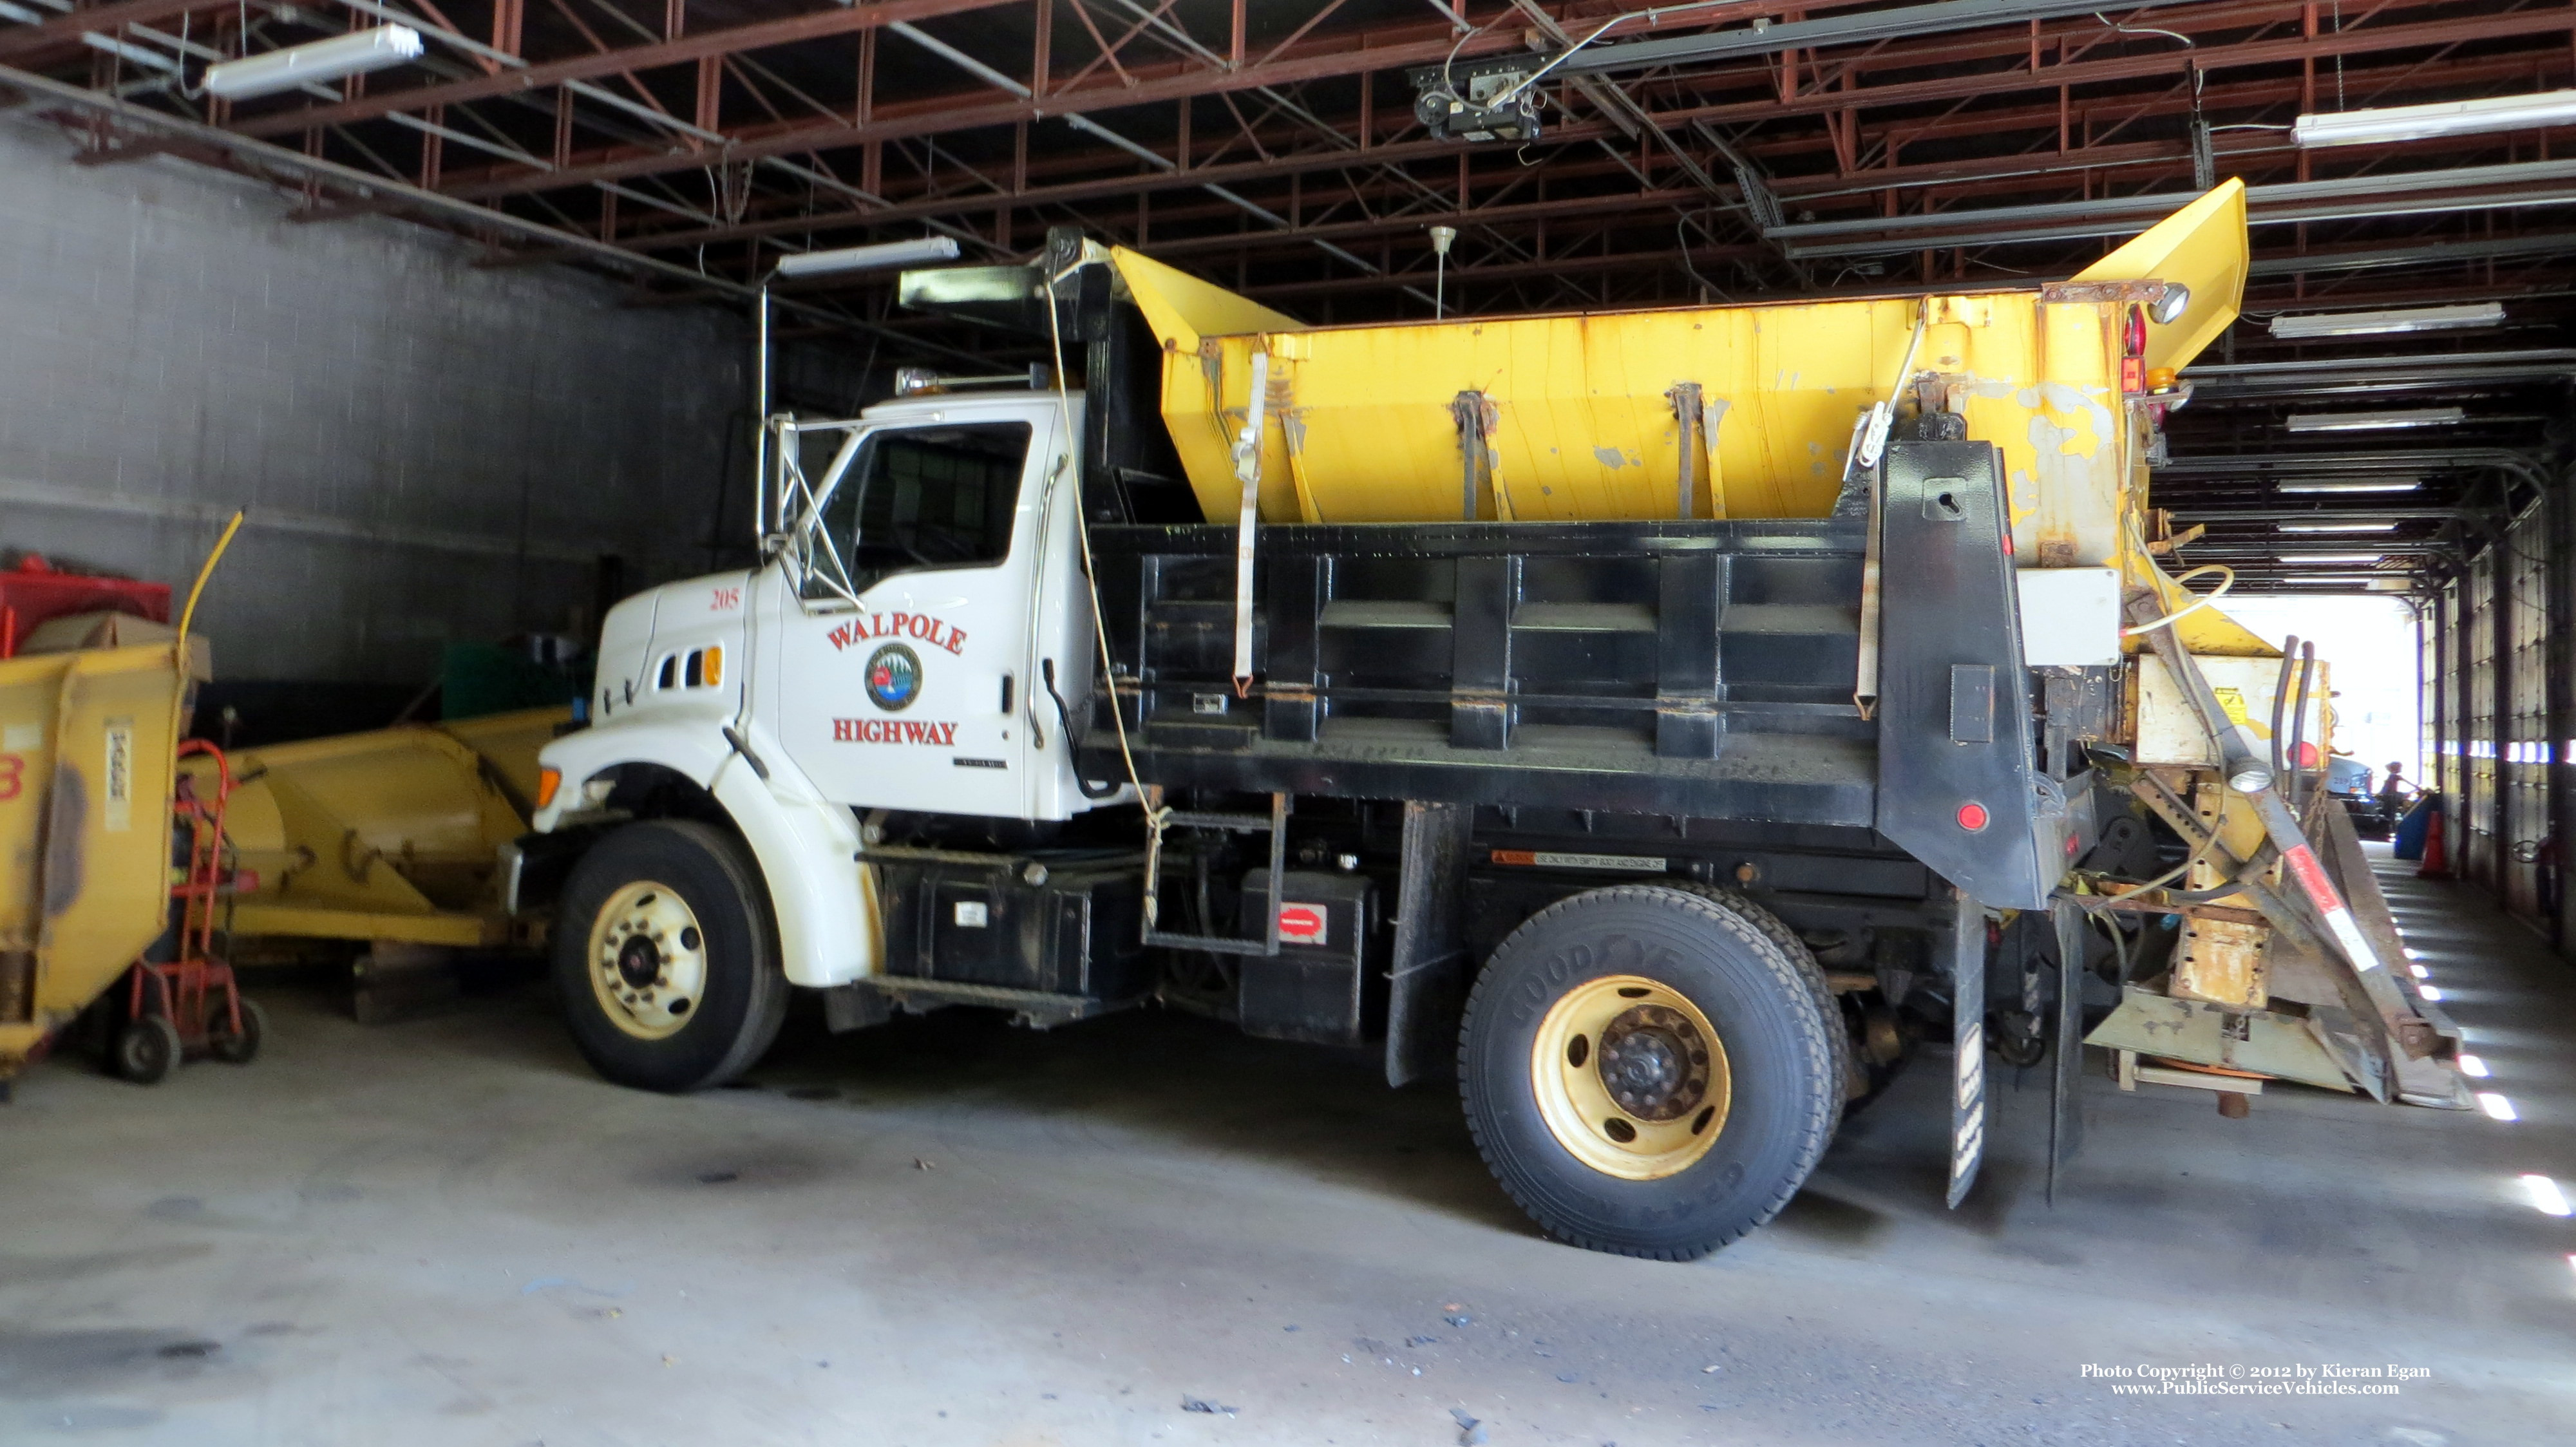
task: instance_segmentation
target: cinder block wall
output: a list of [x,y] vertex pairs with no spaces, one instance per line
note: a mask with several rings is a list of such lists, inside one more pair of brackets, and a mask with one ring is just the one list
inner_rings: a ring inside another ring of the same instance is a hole
[[21,114],[0,116],[0,549],[27,549],[184,586],[233,506],[251,515],[200,611],[221,678],[415,685],[434,677],[442,644],[569,628],[589,610],[598,555],[620,555],[629,588],[706,570],[722,477],[734,478],[721,523],[729,543],[748,531],[744,439],[747,328],[707,308],[620,309],[612,284],[560,268],[476,271],[468,243],[390,218],[298,225],[271,190],[178,160],[77,167],[61,134]]

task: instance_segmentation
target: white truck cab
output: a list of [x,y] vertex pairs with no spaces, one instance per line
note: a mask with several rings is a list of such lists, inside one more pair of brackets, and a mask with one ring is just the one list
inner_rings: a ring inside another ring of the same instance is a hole
[[[876,973],[882,944],[859,854],[865,814],[881,811],[1056,822],[1107,801],[1083,797],[1059,699],[1088,697],[1096,662],[1070,448],[1083,404],[1080,394],[935,395],[887,402],[849,420],[774,423],[780,483],[764,566],[666,584],[620,603],[604,624],[589,726],[550,744],[540,759],[550,791],[532,823],[541,835],[624,817],[618,793],[660,788],[700,793],[748,849],[766,892],[784,978],[800,986],[838,986]],[[672,999],[645,993],[649,1008],[666,1010]]]

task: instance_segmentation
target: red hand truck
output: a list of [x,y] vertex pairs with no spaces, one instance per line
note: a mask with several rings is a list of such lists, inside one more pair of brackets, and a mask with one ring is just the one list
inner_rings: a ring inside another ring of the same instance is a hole
[[213,799],[208,800],[196,774],[180,773],[173,792],[173,929],[129,969],[126,1018],[111,1044],[110,1063],[115,1074],[143,1085],[160,1082],[188,1056],[206,1053],[230,1063],[247,1063],[258,1054],[265,1032],[264,1012],[240,994],[233,966],[213,948],[225,902],[236,887],[250,887],[230,866],[224,819],[233,783],[228,759],[218,747],[201,739],[181,742],[178,756],[202,755],[212,760]]

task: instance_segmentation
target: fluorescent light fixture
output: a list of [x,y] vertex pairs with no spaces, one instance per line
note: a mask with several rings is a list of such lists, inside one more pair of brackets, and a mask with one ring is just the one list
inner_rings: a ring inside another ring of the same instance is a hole
[[2449,407],[2350,413],[2306,413],[2289,415],[2286,429],[2293,433],[2315,433],[2457,425],[2466,419],[2462,408]]
[[2377,563],[2383,559],[2384,553],[2346,553],[2276,554],[2276,560],[2285,563],[2317,563],[2348,564]]
[[2359,335],[2401,333],[2499,325],[2506,319],[2501,303],[2488,303],[2406,309],[2275,316],[2269,324],[2270,335],[2277,339],[2294,340]]
[[411,62],[423,55],[421,34],[408,26],[388,25],[350,32],[333,38],[214,64],[206,70],[201,87],[207,93],[230,100],[259,97]]
[[2346,493],[2385,493],[2417,491],[2421,488],[2423,479],[2380,478],[2373,479],[2282,481],[2276,484],[2277,490],[2284,493],[2321,494]]
[[2552,1216],[2566,1217],[2576,1213],[2576,1207],[2572,1207],[2565,1193],[2555,1180],[2547,1175],[2528,1173],[2520,1176],[2520,1182],[2535,1209]]
[[2488,1077],[2491,1071],[2481,1057],[2471,1054],[2460,1054],[2456,1059],[2461,1074],[2468,1077],[2482,1079]]
[[2422,980],[2429,979],[2430,972],[2426,967],[2420,964],[2410,964],[2408,968],[2415,978]]
[[2499,1093],[2479,1092],[2476,1097],[2481,1109],[2492,1118],[2499,1121],[2510,1122],[2518,1120],[2518,1112],[2509,1098]]
[[777,263],[775,270],[780,277],[800,277],[902,267],[916,264],[957,259],[960,253],[958,241],[945,235],[820,251],[810,251],[787,256]]
[[2440,1002],[2445,998],[2443,992],[2440,988],[2428,983],[2418,985],[2418,992],[2423,999],[2429,1002]]
[[2576,89],[2530,95],[2299,115],[2293,125],[2292,138],[2299,148],[2393,142],[2517,129],[2576,124]]
[[2395,521],[2375,522],[2360,521],[2356,522],[2329,521],[2325,522],[2284,521],[2278,524],[2279,530],[2288,533],[2321,534],[2344,533],[2364,533],[2393,531],[2398,525]]

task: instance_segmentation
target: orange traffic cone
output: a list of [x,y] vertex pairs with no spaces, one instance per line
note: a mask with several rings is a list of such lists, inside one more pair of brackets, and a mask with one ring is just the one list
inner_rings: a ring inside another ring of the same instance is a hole
[[2437,807],[2428,818],[2424,850],[2417,876],[2424,879],[2441,880],[2450,878],[2446,857],[2444,813]]

